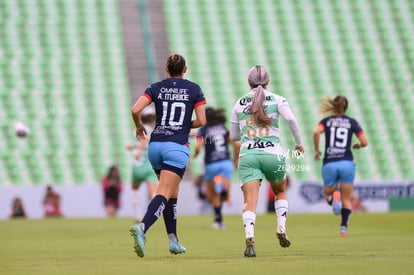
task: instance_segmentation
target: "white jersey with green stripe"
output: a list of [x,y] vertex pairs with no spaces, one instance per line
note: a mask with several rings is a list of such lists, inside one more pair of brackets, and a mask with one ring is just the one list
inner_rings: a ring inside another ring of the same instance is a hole
[[240,156],[249,153],[268,153],[280,155],[284,153],[280,142],[279,125],[279,109],[281,106],[288,105],[287,100],[283,97],[272,93],[264,89],[265,95],[264,105],[266,114],[273,119],[272,125],[264,127],[254,124],[251,117],[251,110],[252,100],[254,93],[250,92],[239,99],[233,108],[231,119],[231,122],[239,125],[241,140],[241,145]]

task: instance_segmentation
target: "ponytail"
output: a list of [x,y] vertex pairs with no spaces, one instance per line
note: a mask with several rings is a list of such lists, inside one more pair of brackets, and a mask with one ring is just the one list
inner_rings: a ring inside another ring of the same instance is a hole
[[345,114],[348,107],[348,101],[346,97],[341,95],[339,95],[334,98],[333,99],[327,96],[322,97],[321,102],[319,108],[319,112],[322,117],[328,116],[331,115],[340,115]]
[[254,93],[251,108],[251,115],[253,122],[257,125],[265,127],[271,125],[272,123],[272,118],[267,116],[267,115],[264,108],[264,104],[265,94],[262,85],[258,85],[257,87],[253,89]]
[[251,110],[251,117],[254,124],[264,127],[272,125],[272,118],[268,117],[265,111],[264,106],[265,94],[264,90],[267,86],[269,82],[269,73],[265,67],[260,65],[256,65],[249,70],[248,75],[248,82],[250,86],[253,90],[251,91],[254,93],[252,101]]

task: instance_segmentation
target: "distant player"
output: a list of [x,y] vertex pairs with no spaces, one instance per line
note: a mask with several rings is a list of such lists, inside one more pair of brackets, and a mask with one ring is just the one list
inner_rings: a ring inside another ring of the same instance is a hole
[[[143,257],[146,239],[145,234],[158,219],[163,216],[169,240],[169,251],[173,254],[185,253],[186,248],[180,244],[177,235],[177,204],[179,185],[185,171],[189,158],[190,151],[189,146],[189,139],[190,129],[203,126],[206,122],[204,105],[206,101],[199,85],[183,78],[187,70],[185,58],[177,53],[169,56],[165,68],[168,78],[150,85],[132,108],[132,115],[136,128],[136,135],[139,140],[147,140],[146,130],[141,120],[141,113],[150,103],[154,102],[156,111],[156,124],[151,136],[148,151],[149,158],[153,168],[159,179],[156,195],[151,201],[141,223],[129,228],[134,239],[134,247],[138,256]],[[192,120],[193,111],[195,111],[196,118]]]
[[[147,184],[148,193],[149,199],[152,199],[155,194],[158,181],[157,177],[148,158],[148,140],[141,140],[137,142],[137,144],[128,146],[127,149],[133,152],[134,156],[134,160],[132,166],[132,188],[133,192],[132,197],[134,216],[136,223],[140,222],[145,212],[146,207],[140,199],[138,192],[143,183]],[[156,116],[154,107],[146,107],[141,114],[141,119],[148,135],[152,132],[155,125]]]
[[10,212],[9,217],[10,218],[27,218],[26,212],[24,207],[22,199],[18,197],[15,197],[12,202],[11,214]]
[[121,194],[123,189],[123,185],[118,167],[113,165],[108,170],[107,174],[101,181],[101,185],[103,190],[104,196],[104,204],[106,212],[108,217],[115,217],[121,205]]
[[[357,149],[368,146],[368,142],[360,125],[356,120],[346,115],[348,105],[348,101],[346,97],[339,95],[334,98],[325,97],[322,102],[320,112],[323,115],[329,115],[321,120],[314,130],[313,138],[314,148],[314,159],[319,161],[321,153],[319,147],[320,134],[325,132],[325,151],[323,160],[322,175],[324,183],[324,194],[328,204],[333,206],[334,213],[338,215],[341,214],[340,237],[347,237],[347,228],[352,207],[351,199],[353,191],[353,184],[355,176],[355,166],[351,149]],[[359,141],[351,145],[353,133],[358,137]]]
[[230,134],[225,125],[226,119],[223,109],[214,109],[210,107],[206,109],[207,124],[197,132],[197,141],[194,156],[195,158],[203,147],[205,148],[204,161],[205,167],[206,193],[206,198],[208,201],[214,208],[214,219],[213,228],[222,230],[226,227],[223,222],[222,207],[222,201],[226,199],[229,204],[231,201],[231,179],[233,175],[233,161],[231,160],[229,148],[230,138]]
[[281,247],[289,247],[291,243],[286,232],[286,219],[288,212],[288,204],[286,190],[286,164],[283,149],[281,145],[279,131],[279,116],[284,117],[295,139],[296,145],[295,149],[300,154],[304,152],[300,131],[295,117],[290,108],[286,99],[279,95],[272,93],[266,89],[270,81],[268,72],[266,68],[258,65],[250,69],[248,75],[248,81],[251,91],[239,99],[233,108],[231,120],[231,138],[235,141],[240,141],[235,148],[235,159],[238,159],[238,168],[244,200],[242,217],[245,233],[246,248],[244,252],[244,257],[256,257],[256,252],[254,236],[254,231],[256,219],[256,210],[259,194],[259,188],[264,178],[271,184],[275,197],[275,209],[277,220],[277,227],[276,234]]

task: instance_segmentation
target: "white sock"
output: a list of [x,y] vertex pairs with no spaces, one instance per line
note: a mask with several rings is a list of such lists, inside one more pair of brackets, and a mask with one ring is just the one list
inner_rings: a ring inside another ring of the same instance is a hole
[[288,201],[284,199],[280,199],[282,200],[276,200],[275,203],[275,210],[277,218],[278,232],[284,232],[286,231],[285,226],[286,228],[286,222],[288,210]]
[[256,214],[252,211],[246,211],[242,213],[242,217],[244,226],[246,239],[254,237],[254,227],[256,218]]

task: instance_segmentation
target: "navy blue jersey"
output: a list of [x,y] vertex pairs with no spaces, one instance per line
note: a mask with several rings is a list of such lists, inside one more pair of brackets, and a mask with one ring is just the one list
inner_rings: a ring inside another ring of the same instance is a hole
[[144,95],[152,102],[154,102],[156,111],[156,124],[151,136],[150,141],[166,141],[175,142],[184,145],[188,144],[193,110],[198,106],[206,103],[205,99],[200,87],[195,83],[185,79],[177,78],[168,78],[152,84],[146,89]]
[[323,162],[324,164],[329,162],[343,160],[353,160],[353,156],[351,151],[352,141],[352,136],[354,133],[358,136],[362,135],[363,131],[360,125],[356,120],[345,115],[340,116],[331,116],[323,119],[318,123],[324,128],[325,134],[325,152]]
[[222,124],[218,124],[211,126],[207,125],[201,128],[197,133],[197,137],[198,141],[203,143],[205,148],[205,156],[204,158],[205,164],[213,163],[214,162],[224,160],[230,160],[230,155],[228,147],[229,136],[229,132],[226,127]]

